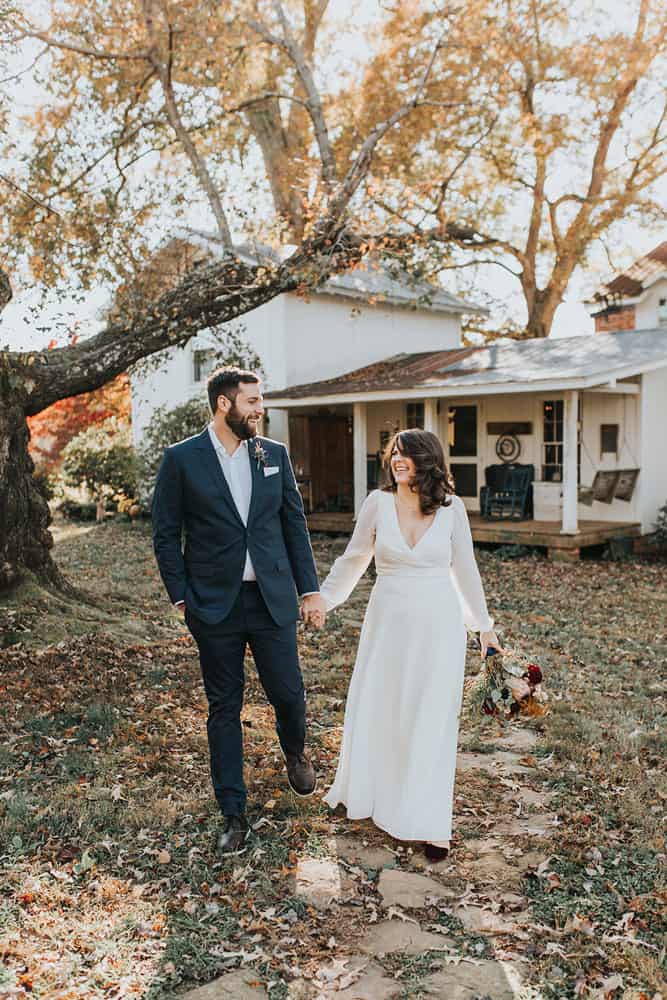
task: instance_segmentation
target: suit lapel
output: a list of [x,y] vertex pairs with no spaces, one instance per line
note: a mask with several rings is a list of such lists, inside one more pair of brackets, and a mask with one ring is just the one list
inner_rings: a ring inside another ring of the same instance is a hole
[[203,463],[208,470],[217,488],[222,494],[230,509],[236,517],[241,525],[243,524],[225,476],[223,472],[217,455],[207,428],[200,436],[200,446],[202,454]]
[[[263,449],[263,442],[260,438],[256,437],[248,442],[248,453],[250,464],[252,480],[252,485],[251,500],[248,515],[248,524],[250,524],[256,511],[256,506],[261,494],[263,487],[263,465],[255,455],[255,447],[258,442]],[[267,454],[265,448],[263,453]]]

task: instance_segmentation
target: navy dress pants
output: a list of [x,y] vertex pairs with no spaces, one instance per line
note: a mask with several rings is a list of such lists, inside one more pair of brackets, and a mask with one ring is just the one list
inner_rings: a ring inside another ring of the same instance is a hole
[[262,686],[275,711],[277,732],[282,749],[287,754],[299,754],[304,750],[306,717],[304,688],[297,651],[296,623],[282,627],[275,625],[256,582],[244,582],[228,618],[215,625],[206,624],[186,609],[185,616],[186,623],[198,647],[204,686],[209,706],[207,728],[213,789],[220,809],[225,816],[242,814],[245,809],[247,794],[243,776],[243,740],[240,716],[244,697],[244,659],[246,648],[250,647]]

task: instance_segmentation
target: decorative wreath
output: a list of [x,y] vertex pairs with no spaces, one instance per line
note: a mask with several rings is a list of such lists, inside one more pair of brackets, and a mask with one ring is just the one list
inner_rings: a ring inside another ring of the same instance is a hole
[[496,454],[503,462],[508,463],[516,461],[521,453],[521,445],[517,436],[513,434],[503,434],[498,437],[495,448]]

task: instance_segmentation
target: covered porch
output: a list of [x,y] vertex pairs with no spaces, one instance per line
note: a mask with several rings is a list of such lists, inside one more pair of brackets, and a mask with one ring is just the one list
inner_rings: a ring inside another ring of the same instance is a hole
[[[638,449],[639,384],[629,383],[603,389],[530,392],[366,401],[290,411],[290,451],[312,531],[352,531],[356,513],[368,492],[387,481],[381,458],[385,446],[396,429],[418,426],[439,435],[458,492],[468,508],[474,541],[544,547],[554,559],[577,558],[583,548],[642,534],[636,503],[636,488],[639,481]],[[488,492],[506,470],[522,478],[526,492],[512,516],[504,516],[502,504],[485,504],[485,497],[506,496]]]
[[[289,415],[289,446],[312,530],[349,531],[367,493],[385,482],[380,456],[392,434],[401,428],[421,427],[436,434],[443,443],[445,457],[470,516],[475,541],[544,546],[554,558],[577,558],[582,548],[602,544],[612,539],[637,537],[647,530],[642,502],[643,467],[649,457],[641,365],[623,367],[621,356],[611,371],[594,371],[593,363],[608,367],[598,338],[575,338],[559,344],[529,341],[493,347],[397,356],[337,378],[268,395],[267,405],[284,407]],[[508,493],[517,495],[508,508],[506,484],[514,478]]]

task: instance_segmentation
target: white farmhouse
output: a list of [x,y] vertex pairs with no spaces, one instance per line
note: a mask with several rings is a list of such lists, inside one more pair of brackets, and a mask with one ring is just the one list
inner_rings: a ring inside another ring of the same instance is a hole
[[[396,281],[387,271],[367,266],[332,278],[305,299],[295,293],[285,293],[225,327],[238,331],[239,338],[259,356],[266,378],[265,389],[277,389],[317,379],[332,377],[406,349],[421,351],[455,348],[461,343],[461,318],[464,313],[483,313],[487,311],[433,286]],[[131,379],[132,422],[135,445],[139,445],[156,409],[163,406],[173,407],[195,396],[205,398],[206,379],[214,363],[216,339],[204,331],[179,350],[166,352],[147,371]],[[221,247],[216,235],[186,230],[175,238],[200,250],[204,260],[219,254]],[[289,424],[287,411],[269,408],[264,434],[288,442]],[[256,264],[257,256],[249,247],[237,247],[239,258]]]
[[[394,427],[423,426],[441,436],[456,485],[470,512],[474,539],[542,545],[556,558],[577,558],[582,547],[601,544],[612,538],[630,538],[651,532],[660,506],[667,501],[667,243],[597,292],[591,304],[600,330],[616,309],[632,322],[632,329],[568,338],[496,342],[481,347],[415,348],[406,328],[402,350],[375,363],[348,370],[344,375],[295,385],[268,394],[269,405],[289,413],[289,439],[293,462],[303,475],[303,492],[313,509],[312,526],[333,527],[346,509],[355,512],[380,474],[376,455]],[[329,433],[323,450],[323,428],[327,422],[338,427]]]
[[[458,491],[469,510],[475,540],[543,545],[554,558],[577,558],[582,547],[650,533],[667,492],[667,246],[663,245],[602,287],[590,302],[598,333],[570,338],[495,342],[479,347],[464,347],[461,338],[461,315],[484,310],[435,288],[397,281],[384,270],[358,270],[331,279],[308,300],[286,293],[245,317],[244,340],[260,355],[267,378],[265,433],[288,444],[312,528],[348,530],[365,495],[381,480],[380,453],[393,430],[418,425],[441,436]],[[204,391],[211,350],[210,339],[201,334],[168,361],[165,369],[132,381],[134,435],[137,443],[157,406],[176,404]],[[188,232],[187,239],[209,255],[220,251],[216,239],[208,234]]]

